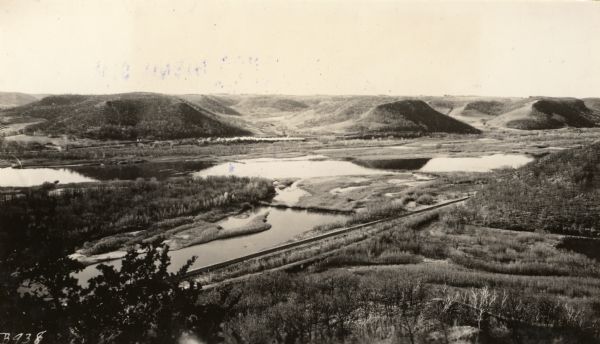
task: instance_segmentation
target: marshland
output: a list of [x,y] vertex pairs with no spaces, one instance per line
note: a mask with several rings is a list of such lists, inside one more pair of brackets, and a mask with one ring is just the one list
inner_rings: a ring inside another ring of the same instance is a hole
[[28,1],[0,0],[0,333],[0,344],[121,344],[280,343],[473,344],[600,343],[600,45],[600,3],[555,1],[250,1]]
[[[580,341],[597,336],[597,302],[600,291],[600,271],[593,251],[597,244],[597,144],[589,145],[600,132],[596,129],[567,128],[556,131],[523,132],[495,131],[463,135],[437,133],[412,137],[307,137],[295,142],[192,142],[184,140],[152,146],[131,142],[108,142],[73,138],[67,149],[59,150],[5,138],[2,142],[3,178],[0,219],[6,241],[19,248],[7,254],[4,262],[21,273],[10,277],[35,296],[54,292],[38,286],[62,279],[62,300],[93,303],[98,289],[116,283],[123,288],[140,288],[162,274],[172,289],[194,300],[184,309],[196,319],[186,333],[209,342],[251,340],[259,338],[300,338],[311,341],[396,337],[412,341],[466,341],[549,340],[565,334]],[[355,226],[355,230],[256,256],[258,252]],[[430,211],[426,208],[466,197],[465,201]],[[48,312],[73,312],[68,305],[49,307]],[[232,260],[231,264],[208,269],[202,268]],[[148,258],[156,256],[160,264],[151,266]]]

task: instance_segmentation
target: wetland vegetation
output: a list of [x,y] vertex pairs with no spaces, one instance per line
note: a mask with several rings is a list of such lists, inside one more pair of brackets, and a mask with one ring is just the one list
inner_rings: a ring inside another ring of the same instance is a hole
[[[43,184],[42,186],[22,189],[16,194],[5,194],[0,197],[0,222],[3,234],[8,242],[21,242],[23,246],[42,237],[55,237],[67,241],[72,248],[81,247],[89,254],[104,253],[118,248],[131,246],[142,241],[148,242],[166,237],[166,233],[175,229],[183,230],[182,226],[194,224],[201,227],[201,223],[224,217],[229,212],[238,212],[254,203],[272,196],[274,192],[272,184],[268,180],[253,178],[220,177],[196,178],[181,177],[162,182],[155,180],[117,181],[76,187],[72,185],[59,189],[53,184]],[[139,231],[143,231],[141,236],[131,234]]]
[[600,344],[600,95],[600,9],[600,1],[389,1],[282,1],[0,0],[0,344]]
[[[14,300],[1,306],[4,315],[21,310],[20,316],[3,319],[4,327],[27,323],[53,332],[52,341],[94,342],[91,337],[105,338],[103,342],[128,341],[135,333],[148,342],[178,341],[188,337],[198,341],[242,343],[279,342],[361,342],[375,338],[413,343],[498,342],[526,343],[530,342],[589,343],[600,341],[600,281],[595,240],[584,238],[597,236],[598,143],[577,148],[595,135],[593,129],[535,134],[488,134],[484,137],[432,136],[400,140],[391,138],[368,140],[323,138],[281,143],[196,143],[186,141],[152,147],[129,143],[89,145],[61,151],[3,142],[3,158],[12,163],[17,155],[24,165],[85,164],[66,167],[92,179],[84,182],[2,187],[1,202],[3,300]],[[207,273],[188,275],[186,270],[232,258],[231,251],[240,255],[349,226],[386,218],[390,219],[308,244],[243,261]],[[476,172],[466,166],[456,171],[420,171],[433,157],[477,159],[497,154],[529,158],[510,162],[526,166]],[[395,220],[395,216],[473,194],[464,204]],[[128,306],[129,312],[109,312],[116,304]],[[272,170],[285,164],[292,173]],[[338,164],[336,171],[325,168],[328,163]],[[116,258],[103,264],[83,265]],[[472,140],[482,143],[475,150]]]

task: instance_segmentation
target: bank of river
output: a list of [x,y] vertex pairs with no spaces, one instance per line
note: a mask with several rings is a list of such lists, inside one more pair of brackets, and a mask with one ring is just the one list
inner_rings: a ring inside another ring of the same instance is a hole
[[[284,243],[303,233],[308,231],[318,225],[342,221],[346,216],[338,214],[331,214],[302,210],[286,209],[270,207],[260,207],[251,211],[243,217],[231,217],[217,223],[225,229],[242,226],[246,221],[250,221],[254,216],[268,212],[266,219],[271,228],[262,232],[225,239],[221,239],[202,244],[192,246],[169,252],[171,263],[170,270],[175,271],[185,264],[193,256],[198,257],[192,268],[197,268],[227,260],[236,258]],[[75,276],[81,281],[86,281],[97,274],[96,264],[88,266]],[[120,259],[103,263],[120,267]]]
[[[402,176],[410,172],[414,175],[405,178],[407,183],[414,183],[419,175],[412,172],[450,172],[454,171],[485,172],[504,167],[516,168],[534,159],[525,155],[494,154],[475,157],[443,157],[412,159],[364,160],[336,160],[320,155],[305,156],[290,158],[269,158],[247,159],[218,164],[201,161],[187,161],[163,163],[143,163],[120,166],[94,166],[59,168],[53,169],[48,168],[0,169],[0,186],[27,186],[38,185],[44,182],[77,183],[119,179],[155,178],[162,179],[179,175],[192,175],[198,178],[214,176],[262,177],[277,180],[297,181],[281,187],[274,201],[279,207],[260,206],[241,217],[232,216],[217,223],[221,228],[235,232],[235,226],[243,227],[246,221],[251,221],[262,215],[267,224],[259,232],[212,241],[171,251],[172,270],[178,269],[192,256],[198,256],[193,268],[200,267],[239,257],[287,242],[317,226],[343,220],[347,215],[286,208],[292,207],[303,197],[309,195],[298,181],[331,178],[341,181],[352,179],[356,182],[335,186],[326,192],[328,197],[336,198],[355,207],[361,205],[347,195],[360,192],[368,193],[370,183],[375,180],[384,186],[389,184],[389,175]],[[96,265],[90,265],[76,276],[84,281],[97,274]],[[120,261],[116,259],[107,263],[116,266],[120,265]],[[313,208],[324,208],[328,205],[315,204]],[[116,253],[108,258],[119,257]],[[167,238],[167,243],[174,238]],[[358,178],[367,179],[361,182]]]

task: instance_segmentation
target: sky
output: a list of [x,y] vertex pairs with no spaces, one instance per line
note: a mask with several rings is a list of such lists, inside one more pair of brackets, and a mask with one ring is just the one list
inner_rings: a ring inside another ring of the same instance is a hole
[[319,1],[267,0],[263,1],[111,0],[0,0],[0,90],[30,93],[113,93],[143,91],[174,94],[203,93],[301,94],[478,95],[503,96],[600,96],[600,1],[476,1],[464,2],[432,1]]

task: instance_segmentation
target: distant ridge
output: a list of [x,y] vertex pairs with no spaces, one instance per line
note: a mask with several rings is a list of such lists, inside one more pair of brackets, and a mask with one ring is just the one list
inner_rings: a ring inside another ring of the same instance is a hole
[[253,112],[255,113],[276,111],[283,112],[302,111],[310,106],[300,101],[290,97],[272,96],[251,96],[241,100],[239,103],[235,104],[234,108],[243,113],[248,113]]
[[177,97],[151,93],[128,93],[111,95],[62,95],[50,96],[26,105],[3,111],[4,115],[45,120],[44,122],[30,126],[29,131],[40,130],[47,133],[65,134],[104,139],[133,139],[137,138],[166,139],[196,137],[252,135],[249,131],[229,123],[214,113]]
[[498,115],[505,111],[505,104],[502,102],[493,100],[489,101],[482,100],[480,101],[476,101],[468,103],[465,107],[463,111],[462,115],[468,115],[472,112],[475,112],[487,115]]
[[24,95],[29,103],[11,108],[0,109],[0,124],[23,130],[36,130],[50,134],[64,134],[103,139],[128,139],[139,138],[166,139],[196,137],[224,137],[253,135],[270,136],[334,135],[384,135],[424,133],[477,133],[481,131],[504,129],[539,130],[573,127],[582,128],[600,126],[600,98],[570,98],[530,97],[422,96],[415,98],[396,96],[258,95],[204,94],[167,95],[152,93],[126,93],[109,95],[50,95],[38,101],[32,96]]
[[31,95],[22,93],[14,92],[0,92],[0,108],[6,108],[19,106],[34,102],[38,100],[37,98]]
[[[585,105],[589,108],[594,111],[598,114],[600,114],[600,98],[587,98],[583,99]],[[595,124],[600,126],[600,116],[596,116],[595,119]]]

